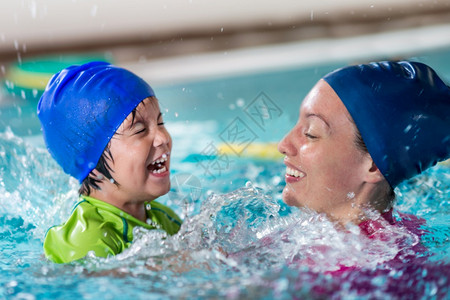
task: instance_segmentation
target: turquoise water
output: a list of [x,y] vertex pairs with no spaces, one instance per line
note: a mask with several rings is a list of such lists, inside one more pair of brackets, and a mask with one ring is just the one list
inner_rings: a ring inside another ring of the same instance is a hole
[[[247,145],[260,142],[278,141],[296,122],[300,102],[317,79],[329,71],[348,62],[338,62],[334,64],[154,87],[161,102],[168,128],[174,140],[172,156],[172,191],[161,199],[185,219],[180,234],[170,237],[156,231],[139,231],[131,248],[116,257],[106,259],[90,257],[85,262],[59,266],[49,262],[42,255],[42,241],[47,228],[66,219],[77,200],[77,182],[63,173],[44,149],[35,110],[35,102],[24,99],[12,99],[5,94],[1,97],[0,142],[0,266],[0,299],[96,299],[227,298],[332,299],[443,299],[449,297],[450,275],[449,245],[450,179],[449,166],[439,165],[401,185],[396,191],[398,196],[394,215],[410,226],[386,226],[384,241],[371,240],[358,233],[358,228],[350,226],[347,231],[338,230],[322,216],[309,211],[289,208],[282,203],[280,195],[284,185],[284,166],[282,162],[242,156],[225,155],[217,150],[221,144],[235,142]],[[450,82],[450,48],[417,55],[415,59],[429,63]],[[253,109],[263,102],[267,110],[259,117]],[[416,215],[418,220],[404,214]],[[240,135],[232,135],[239,129]]]

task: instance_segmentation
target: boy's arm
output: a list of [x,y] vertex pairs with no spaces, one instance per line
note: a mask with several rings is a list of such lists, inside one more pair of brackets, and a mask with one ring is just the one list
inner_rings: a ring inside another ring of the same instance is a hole
[[44,242],[44,253],[48,259],[56,263],[68,263],[85,257],[89,252],[93,251],[96,256],[101,257],[105,257],[117,254],[123,251],[126,246],[122,238],[110,224],[103,222],[91,221],[87,222],[83,219],[79,219],[72,216],[64,225],[53,227],[47,232]]

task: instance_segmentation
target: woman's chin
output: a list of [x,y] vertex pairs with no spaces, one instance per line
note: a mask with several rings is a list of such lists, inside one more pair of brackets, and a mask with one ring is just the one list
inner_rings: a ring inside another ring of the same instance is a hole
[[283,190],[282,195],[283,202],[289,206],[298,206],[297,202],[291,190],[287,187],[286,186]]

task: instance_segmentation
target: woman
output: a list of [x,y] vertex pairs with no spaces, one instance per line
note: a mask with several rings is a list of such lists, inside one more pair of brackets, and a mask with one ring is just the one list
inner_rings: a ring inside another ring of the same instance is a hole
[[283,192],[283,200],[290,206],[307,207],[342,223],[352,222],[358,224],[370,219],[369,214],[375,211],[389,219],[395,195],[393,190],[399,183],[450,157],[450,89],[429,66],[421,63],[403,61],[374,63],[343,68],[330,73],[320,80],[303,101],[298,122],[278,146],[280,152],[285,155],[286,173],[286,186]]

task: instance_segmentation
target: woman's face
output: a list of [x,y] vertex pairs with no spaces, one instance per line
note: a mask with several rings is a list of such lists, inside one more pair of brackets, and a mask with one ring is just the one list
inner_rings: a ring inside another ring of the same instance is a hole
[[350,118],[349,114],[341,100],[330,86],[324,80],[320,80],[305,98],[301,106],[298,122],[279,144],[278,148],[281,153],[285,155],[286,173],[285,177],[286,185],[283,191],[283,200],[287,205],[301,207],[307,207],[320,213],[324,213],[336,219],[347,219],[358,212],[352,212],[364,186],[364,177],[370,156],[357,149],[355,142],[355,127]]

